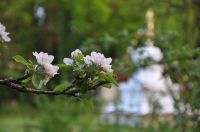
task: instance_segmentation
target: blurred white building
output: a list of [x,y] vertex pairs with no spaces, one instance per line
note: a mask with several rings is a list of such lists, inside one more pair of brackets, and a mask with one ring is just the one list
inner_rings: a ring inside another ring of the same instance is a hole
[[[163,59],[163,54],[159,48],[155,46],[152,40],[154,35],[154,14],[152,9],[148,10],[146,15],[147,25],[147,31],[146,33],[147,37],[146,46],[139,48],[135,50],[128,48],[128,53],[130,54],[132,63],[138,63],[143,64],[147,61],[153,62],[146,66],[138,68],[128,80],[129,81],[120,83],[118,88],[113,88],[109,90],[103,89],[102,95],[106,103],[105,104],[102,110],[102,118],[105,122],[106,120],[110,123],[117,123],[132,126],[140,122],[141,118],[152,114],[153,113],[164,116],[165,115],[171,115],[175,113],[174,98],[178,98],[179,88],[179,84],[173,84],[170,78],[163,75],[164,70],[164,66],[158,63]],[[116,99],[117,101],[113,100]]]
[[[102,111],[103,118],[109,120],[110,123],[115,123],[117,122],[121,124],[128,124],[132,125],[136,124],[140,120],[138,116],[143,116],[148,115],[152,113],[155,113],[163,115],[169,115],[175,112],[173,96],[174,97],[178,98],[178,92],[179,87],[177,84],[173,84],[170,78],[163,76],[164,66],[157,63],[162,60],[163,56],[162,52],[159,48],[152,45],[147,45],[147,46],[139,48],[134,51],[133,49],[131,53],[131,58],[133,63],[141,63],[148,59],[153,60],[154,64],[139,68],[135,73],[133,73],[132,77],[128,79],[128,81],[119,84],[119,88],[115,88],[108,90],[104,90],[103,96],[106,101],[107,102]],[[118,101],[114,103],[114,98],[118,95]],[[118,94],[117,93],[118,90]]]
[[[157,104],[161,107],[155,112],[158,112],[162,114],[170,114],[175,112],[174,107],[174,102],[172,96],[178,96],[178,86],[177,84],[173,84],[170,78],[168,77],[164,77],[163,75],[164,69],[163,65],[159,64],[155,64],[157,63],[163,58],[163,55],[159,48],[152,45],[147,45],[147,46],[140,48],[139,48],[134,52],[133,52],[131,57],[134,64],[135,63],[136,63],[144,61],[145,59],[149,59],[155,62],[156,63],[150,65],[143,68],[139,68],[133,75],[126,83],[121,83],[119,86],[120,92],[122,95],[121,102],[125,101],[128,95],[124,95],[124,89],[127,89],[130,93],[134,93],[134,95],[131,95],[132,99],[132,105],[135,107],[129,107],[129,111],[142,115],[148,114],[154,112],[154,104]],[[173,93],[175,95],[170,95]],[[123,107],[120,109],[124,109]]]

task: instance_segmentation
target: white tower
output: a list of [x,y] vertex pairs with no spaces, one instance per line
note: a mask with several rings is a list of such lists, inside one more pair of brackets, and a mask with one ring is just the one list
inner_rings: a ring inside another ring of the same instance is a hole
[[[159,114],[166,115],[172,114],[175,112],[174,105],[174,101],[171,95],[171,92],[176,93],[173,95],[178,95],[178,84],[173,84],[170,78],[163,75],[164,70],[164,66],[158,63],[163,59],[163,54],[159,48],[155,46],[153,41],[154,33],[154,13],[152,9],[149,9],[146,14],[147,30],[146,35],[147,37],[146,46],[137,48],[138,49],[130,51],[132,63],[143,63],[147,59],[152,61],[153,63],[144,67],[138,68],[128,80],[128,81],[119,84],[119,100],[117,105],[112,104],[105,106],[107,113],[106,117],[110,116],[112,120],[111,122],[117,122],[121,124],[125,124],[133,126],[135,124],[139,121],[139,116],[143,116],[148,115],[154,112]],[[117,114],[118,118],[114,118],[117,115],[113,115],[114,112],[120,112]],[[113,113],[109,115],[109,112]],[[120,121],[115,120],[117,119]]]

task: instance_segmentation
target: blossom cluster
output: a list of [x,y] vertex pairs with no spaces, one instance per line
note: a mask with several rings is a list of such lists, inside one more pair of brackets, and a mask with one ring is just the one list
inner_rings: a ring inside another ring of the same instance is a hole
[[[87,55],[84,57],[82,53],[79,49],[77,49],[71,53],[71,58],[64,58],[63,60],[64,64],[68,66],[72,66],[76,65],[77,59],[77,58],[81,58],[81,59],[84,64],[85,65],[89,67],[99,67],[100,69],[100,71],[104,71],[106,73],[111,73],[112,71],[112,64],[111,66],[112,59],[110,58],[106,58],[103,54],[95,52],[92,52],[91,55]],[[54,61],[54,56],[48,54],[43,52],[37,53],[39,52],[33,52],[33,54],[35,57],[37,61],[37,65],[34,66],[34,70],[37,72],[46,74],[45,75],[45,76],[40,82],[40,84],[42,84],[46,85],[51,78],[58,74],[59,67],[55,65],[52,65],[53,59]],[[98,70],[97,68],[96,70]]]
[[[71,53],[71,57],[69,58],[64,58],[63,60],[64,64],[59,64],[61,66],[60,68],[64,65],[64,67],[68,66],[72,67],[75,79],[80,79],[85,81],[80,81],[75,85],[82,87],[82,83],[85,86],[94,86],[94,84],[99,82],[102,81],[107,82],[106,88],[111,86],[107,84],[116,84],[115,80],[113,78],[112,74],[108,74],[113,72],[112,71],[112,64],[111,66],[112,59],[110,58],[106,58],[103,54],[95,52],[93,52],[89,55],[84,56],[80,50],[78,49],[77,49]],[[27,61],[26,59],[19,55],[14,56],[13,58],[15,61],[24,65],[28,68],[26,70],[26,74],[30,76],[23,82],[27,82],[31,80],[32,80],[32,84],[37,88],[41,88],[42,86],[47,84],[54,76],[58,74],[59,66],[55,65],[52,64],[53,60],[54,60],[54,56],[47,53],[41,52],[32,52],[33,56],[35,56],[36,60],[36,64],[31,61]],[[10,33],[6,32],[6,27],[0,23],[0,42],[10,42],[11,38],[7,35]]]
[[6,27],[0,23],[0,40],[3,42],[10,42],[11,40],[9,36],[8,38],[9,33],[7,32],[6,31]]
[[71,65],[75,62],[73,61],[79,56],[77,55],[82,55],[82,52],[78,49],[77,49],[71,53],[71,58],[73,59],[68,58],[64,58],[63,61],[66,65]]
[[42,66],[44,69],[45,74],[46,74],[45,78],[40,82],[45,85],[46,85],[49,80],[57,74],[58,74],[59,67],[51,64],[53,62],[54,58],[55,57],[51,55],[47,55],[49,54],[43,52],[37,53],[38,52],[33,52],[33,54],[36,58],[37,62],[39,65],[36,65],[35,69],[39,68],[38,67],[38,66]]
[[112,61],[112,59],[110,58],[105,58],[105,56],[103,54],[95,52],[92,52],[91,55],[86,55],[88,56],[84,57],[84,62],[89,65],[99,65],[104,71],[109,73],[112,72],[112,68],[111,70],[112,65],[110,65]]
[[[91,52],[91,55],[86,55],[84,58],[85,65],[86,64],[92,66],[98,66],[102,68],[102,70],[108,73],[111,73],[112,71],[112,67],[111,69],[112,65],[111,66],[112,59],[110,58],[106,58],[103,54],[95,52]],[[79,56],[77,55],[81,55],[83,56],[82,52],[78,49],[77,49],[71,53],[71,59],[69,58],[64,58],[64,60],[63,60],[66,65],[73,65],[74,60]]]

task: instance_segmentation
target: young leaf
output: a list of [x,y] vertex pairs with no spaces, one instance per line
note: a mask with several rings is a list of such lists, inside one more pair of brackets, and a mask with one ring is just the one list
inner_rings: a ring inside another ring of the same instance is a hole
[[107,77],[110,82],[116,85],[117,85],[117,82],[111,74],[107,74]]
[[24,65],[28,65],[28,63],[22,56],[18,55],[14,56],[13,58],[15,61]]
[[100,79],[107,81],[114,84],[115,85],[117,85],[117,81],[114,79],[112,75],[107,73],[101,72],[100,72],[98,76],[99,76]]
[[36,75],[33,75],[32,78],[32,82],[35,88],[36,87],[37,88],[38,87],[38,83],[36,77]]
[[29,83],[27,82],[31,81],[32,77],[28,77],[28,78],[22,81],[22,83]]
[[43,85],[41,80],[38,75],[34,74],[33,74],[32,78],[32,82],[34,86],[35,87],[39,89],[43,86],[41,85]]
[[59,91],[65,90],[69,85],[70,87],[70,83],[69,82],[65,82],[61,84],[56,86],[54,89],[54,90]]
[[102,86],[102,87],[109,88],[113,87],[112,86],[112,83],[107,83],[103,85]]
[[76,56],[76,61],[81,62],[83,61],[84,56],[82,54],[78,54],[77,58]]
[[62,69],[68,69],[72,67],[73,66],[62,64],[58,64],[59,68]]

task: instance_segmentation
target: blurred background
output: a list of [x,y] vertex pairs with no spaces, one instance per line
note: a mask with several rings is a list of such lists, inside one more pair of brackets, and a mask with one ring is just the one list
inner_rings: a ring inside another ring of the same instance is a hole
[[[102,107],[105,103],[99,94],[100,90],[93,93],[89,93],[84,99],[78,99],[60,96],[54,97],[19,93],[2,86],[0,86],[0,132],[53,132],[57,131],[64,132],[68,131],[76,132],[89,131],[87,132],[118,131],[128,132],[141,131],[187,131],[196,132],[200,130],[200,81],[200,61],[199,57],[200,35],[200,0],[167,0],[163,1],[157,0],[89,0],[8,0],[0,0],[0,22],[6,26],[12,41],[4,46],[0,44],[0,77],[18,77],[23,76],[25,67],[14,62],[12,57],[19,54],[27,58],[34,59],[31,52],[38,51],[47,52],[55,56],[54,64],[58,63],[62,63],[64,57],[70,56],[71,52],[78,48],[82,50],[84,54],[88,54],[92,51],[98,51],[104,53],[106,57],[113,57],[113,65],[119,82],[126,82],[137,70],[136,66],[130,61],[127,52],[129,48],[136,49],[145,45],[147,37],[145,33],[147,30],[145,15],[150,8],[154,11],[155,28],[154,39],[155,46],[159,47],[164,55],[163,60],[165,68],[163,75],[169,75],[172,81],[179,84],[179,97],[175,102],[175,112],[170,114],[170,120],[161,122],[159,118],[163,115],[151,113],[147,116],[141,118],[139,123],[133,126],[117,123],[107,123],[102,120]],[[53,87],[57,84],[70,80],[72,75],[65,69],[66,75],[56,76],[47,87]],[[176,104],[181,104],[182,107],[178,106]],[[145,120],[149,121],[146,125]]]

